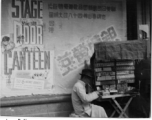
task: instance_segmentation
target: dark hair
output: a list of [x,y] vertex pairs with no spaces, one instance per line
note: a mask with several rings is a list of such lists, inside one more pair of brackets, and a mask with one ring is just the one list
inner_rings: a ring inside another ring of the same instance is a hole
[[11,39],[7,36],[6,36],[2,38],[2,42],[7,41],[9,41]]
[[89,78],[87,79],[92,80],[92,78],[85,75],[81,75],[81,80],[84,78]]
[[86,76],[82,75],[81,75],[81,80]]

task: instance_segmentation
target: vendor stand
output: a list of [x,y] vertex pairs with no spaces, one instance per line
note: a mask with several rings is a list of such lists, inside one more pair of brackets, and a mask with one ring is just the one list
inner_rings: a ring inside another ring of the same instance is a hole
[[[126,110],[129,106],[133,98],[137,95],[139,95],[139,90],[138,90],[134,87],[136,75],[135,74],[135,65],[138,60],[141,60],[146,58],[147,52],[147,41],[145,40],[136,40],[132,41],[108,42],[103,42],[95,44],[95,57],[93,61],[93,66],[95,78],[94,85],[95,90],[96,90],[100,91],[101,95],[99,99],[98,100],[99,102],[105,100],[109,101],[110,103],[114,108],[114,110],[110,117],[114,116],[116,112],[119,114],[118,117],[128,117],[128,116],[125,112]],[[125,103],[124,107],[121,106],[121,101],[117,100],[120,99],[121,97],[121,99],[125,98],[128,97],[127,101]]]

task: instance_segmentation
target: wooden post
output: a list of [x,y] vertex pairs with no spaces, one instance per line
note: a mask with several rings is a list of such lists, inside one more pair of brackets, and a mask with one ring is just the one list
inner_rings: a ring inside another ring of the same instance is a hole
[[151,33],[152,35],[151,29],[152,27],[150,26],[152,26],[150,21],[151,19],[151,10],[152,8],[150,7],[151,3],[152,5],[151,0],[138,0],[137,3],[137,29],[138,39],[141,39],[139,35],[140,33],[139,29],[139,25],[148,25],[149,33],[148,31],[149,36],[145,39],[148,40],[147,43],[147,56],[145,57],[149,58],[151,45]]
[[[150,12],[150,23],[151,27],[150,25],[150,32],[151,30],[150,35],[150,53],[151,51],[151,46],[152,34],[152,1],[150,0],[151,3],[149,5],[151,9]],[[150,57],[151,57],[151,56],[150,55]]]

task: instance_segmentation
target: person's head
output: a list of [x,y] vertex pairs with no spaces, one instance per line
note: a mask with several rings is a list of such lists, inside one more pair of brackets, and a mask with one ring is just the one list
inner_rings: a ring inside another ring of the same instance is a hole
[[92,70],[90,69],[83,69],[81,75],[80,73],[81,77],[81,80],[87,84],[88,84],[92,85],[94,77],[94,74]]
[[10,38],[6,36],[2,38],[2,45],[5,46],[9,43]]

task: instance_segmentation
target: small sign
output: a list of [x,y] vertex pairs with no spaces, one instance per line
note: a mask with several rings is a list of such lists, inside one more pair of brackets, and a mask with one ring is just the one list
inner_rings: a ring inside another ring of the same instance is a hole
[[44,81],[40,80],[29,79],[23,78],[16,78],[14,82],[14,88],[19,89],[28,89],[26,90],[33,89],[34,90],[35,89],[39,89],[40,90],[44,89]]

